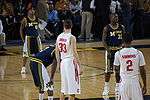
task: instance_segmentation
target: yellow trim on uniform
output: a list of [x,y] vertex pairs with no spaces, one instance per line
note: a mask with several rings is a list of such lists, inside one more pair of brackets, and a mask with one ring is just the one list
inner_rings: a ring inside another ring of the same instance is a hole
[[43,64],[42,61],[42,60],[32,57],[29,57],[31,61],[37,62],[38,63]]

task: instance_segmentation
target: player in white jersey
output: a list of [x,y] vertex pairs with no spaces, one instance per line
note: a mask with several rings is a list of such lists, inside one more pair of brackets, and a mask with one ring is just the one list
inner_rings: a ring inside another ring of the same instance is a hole
[[69,94],[69,100],[74,100],[75,98],[75,94],[80,94],[80,76],[81,72],[79,66],[80,66],[79,59],[76,47],[76,37],[71,34],[72,22],[71,20],[65,20],[63,25],[64,27],[64,32],[60,34],[57,38],[56,45],[56,54],[57,64],[59,68],[60,66],[61,78],[61,93],[60,100],[65,100],[65,95]]
[[[145,60],[143,55],[142,52],[132,47],[131,46],[132,37],[131,34],[125,34],[124,37],[124,48],[123,48],[115,53],[115,56],[114,65],[116,69],[116,71],[118,71],[120,70],[121,83],[120,84],[119,91],[120,99],[118,100],[143,100],[143,94],[145,94],[146,92],[146,72],[144,67],[145,65]],[[141,88],[141,86],[139,78],[139,74],[140,74],[143,82],[143,88]],[[143,90],[143,93],[142,92]]]

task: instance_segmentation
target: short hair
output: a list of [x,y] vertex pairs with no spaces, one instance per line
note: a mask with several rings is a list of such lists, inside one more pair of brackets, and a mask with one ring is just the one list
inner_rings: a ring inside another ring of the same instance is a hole
[[125,33],[123,36],[123,42],[126,43],[131,43],[133,41],[133,37],[131,33]]
[[72,25],[72,21],[70,19],[66,19],[65,21],[64,19],[63,25],[65,29],[71,29],[73,24]]

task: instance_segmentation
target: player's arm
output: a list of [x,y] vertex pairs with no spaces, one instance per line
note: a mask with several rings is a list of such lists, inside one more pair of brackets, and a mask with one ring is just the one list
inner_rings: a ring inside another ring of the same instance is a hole
[[74,56],[80,68],[80,75],[83,73],[81,67],[80,63],[81,65],[77,51],[76,39],[73,35],[71,38],[71,44],[73,48],[73,50]]
[[123,33],[122,34],[123,36],[122,37],[124,41],[124,34],[127,34],[125,30],[125,29],[124,25],[121,25]]
[[50,36],[54,35],[45,27],[47,26],[47,22],[46,22],[43,20],[39,18],[38,19],[39,25],[38,25],[40,30],[43,30],[47,33],[45,34],[49,34]]
[[140,58],[139,63],[140,69],[139,67],[140,71],[140,74],[142,79],[143,85],[143,89],[142,87],[143,91],[143,95],[144,94],[147,92],[147,88],[146,79],[147,81],[146,75],[146,71],[144,66],[146,65],[144,57],[142,52],[140,50],[139,53],[139,60]]
[[107,27],[108,26],[104,27],[103,31],[102,42],[104,46],[105,49],[108,50],[108,47],[106,42],[107,32]]
[[115,72],[118,73],[120,72],[120,66],[119,55],[119,51],[115,53],[115,56],[113,64],[115,69]]
[[124,25],[121,25],[123,32],[124,35],[126,33]]
[[57,42],[56,41],[55,53],[57,64],[57,68],[61,69],[60,68],[60,54]]
[[146,71],[144,67],[145,66],[140,66],[140,73],[143,83],[143,93],[144,95],[147,91],[146,76]]
[[55,50],[54,53],[52,54],[53,58],[52,56],[53,60],[53,62],[51,66],[51,77],[50,78],[53,83],[54,76],[56,71],[57,65],[57,63],[55,55]]
[[27,23],[27,21],[25,17],[21,22],[20,31],[20,35],[23,42],[24,42],[25,38],[24,30]]

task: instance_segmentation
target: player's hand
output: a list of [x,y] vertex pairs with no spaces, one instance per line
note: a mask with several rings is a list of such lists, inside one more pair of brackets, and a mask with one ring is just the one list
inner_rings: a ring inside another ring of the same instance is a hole
[[142,90],[143,94],[146,94],[147,90],[145,86],[143,86]]

